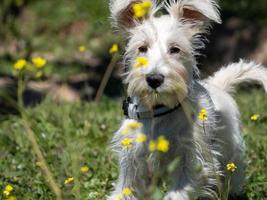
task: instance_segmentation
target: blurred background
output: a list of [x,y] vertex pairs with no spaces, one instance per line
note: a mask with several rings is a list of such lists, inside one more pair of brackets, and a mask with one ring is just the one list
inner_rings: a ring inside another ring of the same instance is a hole
[[[107,0],[0,0],[0,188],[2,192],[0,199],[14,200],[14,198],[30,200],[75,199],[104,200],[111,190],[118,175],[117,162],[110,152],[109,145],[112,135],[118,127],[123,116],[121,109],[121,99],[125,93],[119,76],[120,60],[124,50],[124,42],[111,28]],[[252,59],[267,66],[267,0],[220,0],[223,24],[215,25],[208,36],[207,47],[198,58],[201,72],[203,77],[211,74],[225,64],[239,60],[239,58]],[[237,102],[241,109],[245,141],[247,145],[246,160],[248,160],[247,181],[245,192],[250,199],[267,199],[267,176],[266,172],[267,160],[266,156],[267,148],[267,101],[262,89],[256,86],[251,87],[245,86],[236,97]],[[98,104],[93,102],[108,66],[114,69],[104,91],[104,96]],[[118,45],[118,53],[114,54],[117,50],[114,44]],[[27,72],[22,71],[21,68],[27,68]],[[17,102],[21,109],[18,113]]]
[[[47,62],[42,79],[28,81],[26,101],[39,101],[43,95],[52,91],[54,100],[91,100],[95,95],[106,68],[111,58],[108,50],[113,43],[119,43],[121,53],[123,53],[123,41],[114,34],[110,25],[108,6],[108,0],[91,1],[83,0],[2,0],[0,6],[0,88],[7,88],[14,83],[13,65],[17,59],[24,58],[29,60],[37,55],[46,58]],[[222,0],[221,5],[223,24],[215,25],[208,37],[207,47],[199,58],[201,64],[199,66],[204,76],[210,74],[224,64],[236,61],[240,58],[252,59],[267,65],[267,0],[241,0],[233,2],[229,0]],[[122,96],[123,91],[118,74],[118,66],[117,66],[105,90],[105,94],[112,97]]]

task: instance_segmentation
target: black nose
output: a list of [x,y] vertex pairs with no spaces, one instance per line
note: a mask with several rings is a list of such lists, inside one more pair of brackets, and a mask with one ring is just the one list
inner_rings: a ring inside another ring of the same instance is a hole
[[164,81],[164,76],[160,74],[149,74],[146,76],[146,80],[149,86],[154,89],[159,88],[157,87],[161,86]]

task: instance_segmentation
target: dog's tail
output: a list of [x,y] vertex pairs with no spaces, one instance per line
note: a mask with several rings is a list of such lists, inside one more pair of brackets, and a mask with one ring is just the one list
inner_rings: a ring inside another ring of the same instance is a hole
[[245,62],[244,60],[240,60],[238,63],[234,63],[222,68],[222,69],[217,72],[211,77],[204,81],[209,84],[214,85],[219,88],[230,93],[234,93],[235,91],[235,87],[239,84],[245,82],[256,82],[260,84],[264,87],[266,94],[267,92],[267,68],[261,65],[257,64],[253,62]]

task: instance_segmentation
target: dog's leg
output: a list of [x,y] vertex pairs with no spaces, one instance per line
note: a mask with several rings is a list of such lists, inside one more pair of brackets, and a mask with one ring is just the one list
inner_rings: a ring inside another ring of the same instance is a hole
[[188,178],[188,172],[185,170],[179,172],[179,175],[175,176],[175,184],[172,190],[168,192],[164,198],[162,199],[167,200],[189,200],[191,196],[192,190],[193,192],[193,187],[192,187]]
[[[130,131],[125,135],[122,130],[127,126],[128,120],[126,120],[121,128],[115,135],[113,139],[114,149],[117,152],[119,160],[119,170],[120,174],[114,190],[108,200],[117,200],[115,199],[129,200],[144,199],[144,195],[148,181],[146,161],[146,149],[144,143],[138,143],[134,142],[134,138],[136,138],[136,134],[141,132],[141,130],[135,129],[134,131]],[[122,142],[125,138],[130,139],[128,145],[123,147]],[[124,193],[126,188],[131,190],[130,194],[128,195]]]
[[[118,196],[123,196],[124,198],[122,199],[133,200],[140,199],[144,199],[144,197],[145,189],[147,184],[146,171],[146,167],[144,166],[145,160],[144,162],[142,158],[139,158],[138,162],[134,157],[135,155],[130,151],[126,152],[122,152],[121,154],[120,167],[120,172],[118,181],[115,187],[115,189],[111,196],[107,199],[110,200],[116,200]],[[125,188],[129,188],[131,191],[133,193],[127,196],[123,195]]]
[[207,150],[208,146],[203,140],[202,142],[198,141],[198,142],[194,141],[191,145],[185,146],[182,151],[184,153],[181,157],[180,163],[182,164],[170,175],[173,179],[173,183],[172,190],[168,192],[164,199],[165,200],[185,200],[201,198],[208,199],[217,199],[219,190],[221,186],[220,183],[221,179],[219,167],[219,163],[215,156],[214,157],[214,152]]
[[202,199],[218,199],[218,188],[220,180],[219,181],[220,176],[216,177],[216,176],[213,171],[214,170],[211,166],[207,166],[199,171],[196,166],[194,170],[190,169],[186,169],[186,168],[178,173],[180,175],[174,176],[176,182],[171,191],[167,193],[167,194],[164,198],[164,200],[179,200]]

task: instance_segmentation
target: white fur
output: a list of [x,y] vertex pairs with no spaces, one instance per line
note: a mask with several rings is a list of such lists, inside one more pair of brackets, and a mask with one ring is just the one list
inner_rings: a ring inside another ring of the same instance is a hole
[[208,77],[207,83],[215,86],[230,93],[234,93],[235,91],[235,86],[243,82],[247,82],[252,81],[259,82],[257,83],[262,84],[266,92],[267,92],[267,73],[266,69],[262,66],[253,62],[246,62],[242,60],[241,59],[238,63],[234,63],[225,67],[223,67],[220,71],[216,72],[214,76],[209,78]]
[[[127,34],[128,43],[124,60],[125,67],[123,71],[124,82],[128,87],[128,95],[138,100],[139,104],[152,110],[154,106],[161,104],[171,108],[181,103],[182,108],[161,117],[144,119],[139,119],[143,127],[129,132],[127,136],[121,134],[124,127],[132,120],[128,119],[124,120],[121,127],[116,133],[112,141],[113,149],[119,157],[120,174],[115,189],[108,199],[115,200],[117,195],[122,193],[124,187],[131,187],[134,191],[134,195],[123,198],[127,200],[144,199],[154,174],[163,174],[170,163],[178,157],[180,161],[173,172],[167,177],[163,175],[159,177],[165,179],[172,178],[169,190],[164,196],[164,200],[184,200],[201,197],[213,199],[219,199],[223,192],[223,181],[226,174],[226,164],[233,161],[237,166],[237,170],[232,174],[230,192],[233,196],[241,193],[243,184],[245,164],[243,158],[244,146],[240,129],[240,118],[236,103],[228,92],[233,92],[236,85],[243,82],[256,81],[260,83],[267,89],[267,70],[263,67],[252,62],[248,63],[241,61],[224,68],[207,80],[201,81],[194,77],[198,75],[195,57],[198,49],[203,47],[202,39],[198,34],[206,30],[207,20],[220,22],[216,1],[210,0],[184,0],[172,1],[168,4],[160,4],[154,1],[154,11],[160,5],[170,13],[159,17],[154,16],[154,12],[148,18],[133,22],[128,20],[123,22],[117,19],[124,19],[119,15],[128,13],[129,5],[136,1],[124,0],[111,0],[111,7],[112,17],[119,28],[123,27]],[[152,153],[148,151],[148,142],[140,144],[134,141],[130,149],[122,147],[121,142],[126,136],[133,139],[141,132],[145,133],[149,141],[163,135],[170,141],[170,149],[166,154]],[[152,73],[165,76],[163,84],[154,90],[147,84],[146,76]],[[138,56],[146,56],[150,62],[147,68],[138,69],[132,68]],[[197,14],[193,16],[205,16],[205,19],[185,18],[184,9],[189,9]],[[198,114],[203,107],[208,111],[208,120],[203,122],[198,118]],[[180,53],[171,54],[169,49],[174,46],[180,48]],[[148,46],[148,51],[142,54],[138,51],[139,46]],[[196,166],[200,166],[201,170],[196,171]]]

